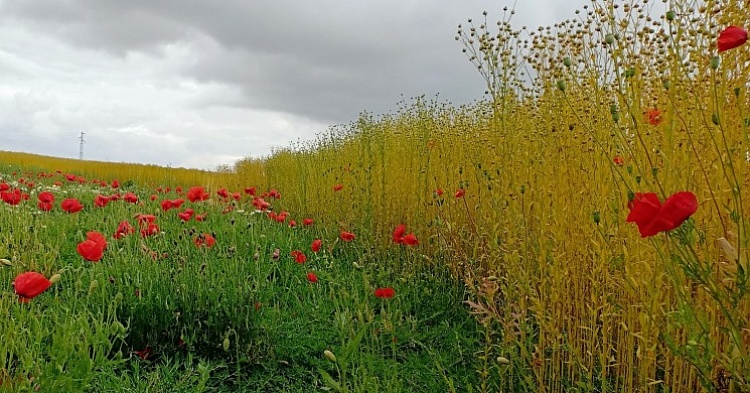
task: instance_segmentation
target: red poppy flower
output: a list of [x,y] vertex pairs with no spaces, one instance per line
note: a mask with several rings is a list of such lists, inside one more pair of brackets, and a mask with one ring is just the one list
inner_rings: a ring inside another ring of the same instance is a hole
[[389,299],[394,297],[395,295],[395,291],[393,288],[389,287],[384,287],[386,288],[380,288],[376,289],[374,293],[376,297],[384,299]]
[[171,201],[172,203],[172,207],[175,208],[180,208],[183,203],[184,205],[185,200],[181,198],[179,198]]
[[455,194],[455,198],[462,198],[465,194],[465,190],[463,189],[458,189]]
[[296,260],[294,261],[300,264],[304,263],[308,260],[306,256],[303,252],[298,250],[295,250],[291,252],[291,256]]
[[195,245],[198,247],[206,246],[204,247],[210,248],[214,246],[216,242],[215,238],[210,234],[206,233],[203,233],[195,238],[194,241]]
[[414,234],[410,233],[402,237],[402,243],[408,246],[414,246],[419,245],[418,240]]
[[343,189],[343,184],[337,184],[333,186],[333,191],[335,192],[339,191]]
[[624,159],[622,156],[618,155],[613,158],[614,165],[620,166],[624,165]]
[[73,198],[68,198],[70,199],[65,199],[61,204],[61,206],[62,210],[67,212],[70,213],[75,213],[81,211],[83,208],[83,206],[77,199]]
[[152,194],[150,197],[151,202],[152,201],[154,201],[159,198],[158,197],[156,194]]
[[256,192],[256,187],[248,187],[244,189],[244,192],[252,196],[255,196]]
[[311,245],[311,250],[316,253],[319,252],[322,246],[322,241],[319,239],[317,239],[313,241]]
[[123,197],[123,200],[126,202],[135,204],[136,203],[138,202],[138,196],[131,192],[127,192]]
[[629,205],[631,210],[626,220],[628,222],[635,222],[642,237],[649,237],[665,231],[669,231],[679,227],[688,218],[697,210],[698,206],[697,198],[692,192],[682,191],[674,194],[667,199],[662,205],[655,193],[636,193],[635,197]]
[[178,216],[182,221],[186,222],[190,220],[194,214],[194,210],[189,208],[187,210],[186,208],[183,212],[179,213],[178,212]]
[[167,211],[171,209],[173,206],[172,201],[170,200],[162,200],[160,204],[163,211]]
[[158,226],[154,223],[150,222],[146,224],[141,226],[141,230],[140,232],[142,237],[146,237],[153,236],[158,234],[160,230]]
[[43,211],[50,211],[53,207],[54,199],[54,195],[50,192],[46,191],[42,192],[37,196],[39,201],[38,204],[39,209]]
[[738,47],[745,43],[747,41],[748,35],[747,31],[744,28],[736,26],[728,26],[720,33],[717,42],[718,51],[721,52]]
[[207,200],[209,198],[209,194],[205,192],[204,187],[200,186],[195,186],[188,189],[187,197],[190,202],[194,202]]
[[203,213],[205,214],[199,214],[195,215],[195,220],[201,222],[205,221],[207,216],[207,213]]
[[118,180],[116,179],[114,179],[111,184],[111,186],[114,190],[115,189],[119,188],[120,185]]
[[143,360],[147,360],[151,354],[152,352],[152,348],[148,345],[142,350],[138,351],[134,351],[134,352],[137,356]]
[[28,272],[17,275],[13,282],[14,289],[19,298],[19,302],[26,303],[31,299],[46,291],[52,284],[50,280],[49,280],[41,274],[36,272]]
[[120,222],[116,231],[113,236],[113,238],[118,239],[120,239],[126,236],[135,232],[135,228],[127,221],[123,221],[121,222]]
[[281,194],[275,189],[271,189],[268,194],[269,199],[270,198],[277,199],[281,199]]
[[110,200],[107,196],[99,195],[97,195],[94,199],[94,204],[98,207],[106,207]]
[[650,125],[654,126],[658,126],[663,120],[662,113],[663,112],[656,108],[648,108],[650,109],[646,110],[645,115],[646,120]]
[[340,238],[342,241],[349,242],[353,241],[356,238],[355,234],[349,232],[343,231],[340,234]]
[[96,262],[100,261],[103,256],[103,253],[107,245],[106,238],[101,234],[94,231],[87,232],[87,239],[77,245],[77,251],[86,261]]
[[10,185],[4,182],[2,183],[0,183],[0,192],[8,191],[11,188]]
[[435,189],[434,193],[436,197],[442,197],[442,196],[444,192],[441,188],[436,188],[438,189]]
[[241,198],[241,194],[238,192],[233,192],[231,195],[234,200],[239,201]]
[[288,216],[289,212],[274,213],[276,212],[269,212],[268,215],[269,218],[277,222],[282,223],[285,221]]
[[303,226],[309,226],[313,225],[314,221],[310,218],[304,218],[302,222]]
[[394,243],[399,244],[403,243],[403,236],[405,232],[405,225],[403,224],[399,224],[395,229],[392,235],[392,239]]
[[20,203],[23,198],[21,191],[18,189],[14,189],[13,191],[7,192],[0,192],[0,196],[4,202],[10,205],[16,205]]
[[88,232],[87,233],[87,239],[91,240],[97,243],[98,244],[103,244],[106,248],[106,239],[104,235],[96,231],[90,231]]
[[296,221],[295,220],[291,220],[289,223],[289,227],[292,228],[296,227],[297,225]]
[[222,188],[217,191],[217,195],[218,195],[223,198],[225,198],[225,199],[229,197],[229,193],[228,192],[225,188]]
[[315,273],[311,272],[310,271],[307,275],[307,277],[308,281],[312,283],[316,283],[318,280],[318,278]]
[[149,223],[154,223],[156,218],[154,215],[148,214],[138,214],[134,217],[138,220],[139,225],[143,226]]
[[412,233],[404,235],[405,231],[405,225],[400,223],[395,229],[392,235],[393,242],[397,244],[404,244],[410,246],[414,246],[418,245],[418,241],[415,235]]
[[55,199],[54,196],[51,192],[45,191],[40,193],[39,193],[37,197],[40,202],[52,203]]

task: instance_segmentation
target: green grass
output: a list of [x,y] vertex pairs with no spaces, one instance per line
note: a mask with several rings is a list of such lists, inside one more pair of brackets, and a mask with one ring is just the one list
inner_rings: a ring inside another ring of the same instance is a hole
[[[220,202],[214,194],[209,202],[185,203],[180,209],[161,211],[159,201],[181,197],[171,192],[152,202],[148,197],[155,191],[131,186],[143,202],[138,205],[114,200],[104,209],[92,206],[95,194],[111,195],[114,189],[68,183],[55,189],[56,208],[50,213],[37,212],[35,195],[60,177],[56,176],[29,190],[30,198],[16,206],[0,204],[0,255],[12,263],[0,269],[0,280],[3,284],[0,308],[8,317],[0,321],[3,338],[0,348],[1,391],[180,392],[299,392],[322,391],[360,392],[469,391],[479,383],[475,353],[483,347],[481,329],[462,302],[467,298],[465,287],[452,278],[440,262],[426,263],[418,248],[391,247],[377,251],[360,239],[344,243],[322,223],[292,228],[253,211],[248,199],[238,202]],[[11,284],[16,274],[36,270],[48,277],[60,272],[62,279],[28,304],[18,303]],[[142,239],[137,232],[118,241],[111,237],[120,221],[127,220],[137,227],[135,216],[141,213],[155,214],[162,233]],[[96,263],[86,261],[76,252],[76,245],[95,229],[109,238],[103,260]],[[204,222],[181,222],[176,214],[188,206],[210,217]],[[77,196],[86,207],[75,215],[60,211],[60,200]],[[210,233],[218,240],[213,248],[197,247],[192,240],[201,233]],[[389,300],[374,296],[377,287],[393,287],[397,294]],[[309,258],[301,265],[289,254],[294,250],[302,250]],[[323,239],[323,250],[314,254],[309,246],[315,238]],[[334,364],[322,354],[330,349],[338,359]],[[307,282],[307,272],[315,272],[318,282]],[[144,360],[136,354],[146,348],[151,351]],[[283,201],[275,202],[274,211],[283,211]],[[222,215],[227,205],[234,205],[236,210]],[[3,174],[1,179],[10,183],[14,176]]]

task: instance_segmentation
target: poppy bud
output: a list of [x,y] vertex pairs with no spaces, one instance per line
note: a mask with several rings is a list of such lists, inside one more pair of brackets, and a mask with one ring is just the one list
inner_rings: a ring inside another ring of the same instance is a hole
[[90,296],[98,287],[98,282],[97,280],[93,280],[90,284],[88,291],[88,295]]
[[688,340],[687,343],[688,345],[692,346],[696,346],[699,344],[694,340]]
[[6,266],[11,266],[12,264],[10,260],[3,258],[1,259],[0,260],[0,264]]
[[561,80],[560,79],[557,83],[557,86],[560,91],[565,92],[566,88],[566,86],[565,81]]
[[55,274],[48,280],[53,284],[59,282],[61,278],[61,275],[59,274]]
[[717,56],[715,56],[711,58],[710,63],[710,67],[715,70],[718,68],[720,61],[719,57]]
[[671,86],[671,82],[667,80],[664,80],[662,84],[665,89],[665,90],[669,90]]
[[563,60],[563,62],[564,66],[569,68],[572,64],[572,59],[571,61],[570,57],[565,57]]
[[325,350],[323,353],[326,358],[330,361],[335,363],[337,361],[335,355],[329,350]]
[[673,21],[675,19],[676,15],[676,13],[675,12],[670,10],[666,14],[666,19],[669,21]]
[[615,40],[615,36],[614,35],[610,33],[605,35],[605,42],[607,45],[611,45],[613,44]]
[[740,89],[739,87],[735,87],[733,90],[735,97],[739,97]]
[[501,357],[497,357],[497,362],[503,365],[507,365],[511,363],[510,362],[507,358],[500,356]]
[[223,341],[222,346],[225,351],[228,351],[230,347],[230,341],[228,337],[226,337]]
[[712,122],[713,124],[718,126],[719,124],[719,117],[717,113],[713,113],[712,116]]
[[114,336],[125,332],[126,330],[123,324],[118,321],[114,321],[110,326],[110,334]]
[[594,211],[592,215],[593,216],[593,220],[597,225],[598,223],[599,225],[601,216],[599,211]]

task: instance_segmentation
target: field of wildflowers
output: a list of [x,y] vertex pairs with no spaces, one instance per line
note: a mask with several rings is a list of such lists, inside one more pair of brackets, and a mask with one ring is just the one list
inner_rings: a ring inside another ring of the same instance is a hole
[[447,269],[419,264],[418,238],[402,226],[394,228],[390,250],[373,251],[351,231],[327,232],[314,216],[301,216],[285,211],[281,192],[251,186],[235,191],[208,188],[201,185],[146,188],[127,181],[93,179],[66,172],[30,172],[6,166],[0,176],[1,280],[0,306],[7,317],[0,322],[3,339],[0,345],[0,391],[16,392],[193,391],[436,391],[447,386],[463,391],[478,382],[473,372],[474,352],[481,341],[476,323],[462,304],[467,291],[448,276]]
[[156,391],[211,390],[283,391],[676,392],[750,392],[748,236],[750,57],[745,26],[750,10],[745,2],[680,1],[593,1],[568,20],[532,31],[512,27],[512,9],[495,24],[484,17],[459,26],[456,39],[487,84],[488,100],[460,107],[419,98],[403,103],[394,113],[378,116],[365,113],[349,125],[335,126],[314,141],[277,150],[268,158],[239,161],[231,174],[33,158],[23,163],[20,155],[0,154],[4,189],[0,249],[2,281],[7,283],[0,305],[11,317],[1,322],[0,389],[11,391]]

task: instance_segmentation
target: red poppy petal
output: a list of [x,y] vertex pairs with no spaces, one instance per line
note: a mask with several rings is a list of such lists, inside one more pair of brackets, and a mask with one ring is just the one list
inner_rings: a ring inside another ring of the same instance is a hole
[[740,27],[736,26],[728,26],[721,32],[719,36],[717,41],[717,45],[719,52],[721,52],[741,46],[743,44],[747,41],[748,34],[746,30]]
[[697,211],[698,203],[696,196],[691,192],[687,191],[683,191],[674,194],[666,200],[659,214],[659,218],[665,222],[665,226],[669,228],[664,230],[671,230],[678,227],[688,218]]
[[652,220],[662,208],[657,195],[654,193],[637,193],[632,203],[631,211],[626,219],[626,222],[636,222],[639,226],[642,224],[646,224]]

